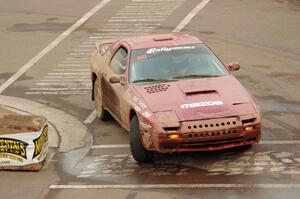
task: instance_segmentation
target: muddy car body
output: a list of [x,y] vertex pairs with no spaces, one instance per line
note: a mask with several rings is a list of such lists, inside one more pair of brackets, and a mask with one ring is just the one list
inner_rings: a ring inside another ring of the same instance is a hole
[[153,151],[166,152],[199,151],[215,150],[255,144],[259,141],[261,132],[261,120],[260,111],[254,99],[231,73],[240,67],[236,63],[224,65],[203,42],[191,35],[184,33],[170,33],[168,34],[159,34],[107,41],[100,41],[96,43],[96,47],[92,54],[91,63],[91,77],[93,85],[93,91],[92,98],[95,102],[98,117],[103,120],[108,119],[110,114],[129,132],[131,151],[136,161],[143,162],[151,160]]

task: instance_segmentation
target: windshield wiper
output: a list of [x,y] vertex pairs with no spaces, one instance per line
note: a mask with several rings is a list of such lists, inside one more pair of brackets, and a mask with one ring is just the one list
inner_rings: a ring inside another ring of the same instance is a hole
[[221,75],[211,74],[188,74],[186,75],[178,76],[174,77],[174,79],[178,79],[191,78],[199,78],[214,77],[218,77]]
[[161,79],[147,78],[143,78],[145,79],[140,79],[132,81],[133,83],[144,82],[164,82],[173,81],[177,81],[173,79]]

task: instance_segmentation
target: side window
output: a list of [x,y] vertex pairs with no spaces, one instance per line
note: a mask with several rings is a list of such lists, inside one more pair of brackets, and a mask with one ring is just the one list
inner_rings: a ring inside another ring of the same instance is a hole
[[110,64],[110,68],[117,74],[123,74],[125,71],[127,62],[128,54],[127,50],[123,47],[120,47],[115,54],[112,59]]

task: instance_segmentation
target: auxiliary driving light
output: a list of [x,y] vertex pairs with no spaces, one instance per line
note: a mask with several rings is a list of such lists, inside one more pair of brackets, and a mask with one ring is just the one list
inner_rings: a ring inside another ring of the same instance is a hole
[[253,127],[251,126],[247,126],[246,128],[245,126],[245,131],[250,132],[248,131],[253,131]]
[[173,139],[178,139],[179,137],[179,135],[177,134],[172,134],[168,135],[168,138]]

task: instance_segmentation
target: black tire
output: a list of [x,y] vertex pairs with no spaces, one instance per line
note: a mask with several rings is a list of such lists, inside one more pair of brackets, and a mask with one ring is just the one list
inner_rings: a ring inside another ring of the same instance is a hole
[[140,163],[143,163],[152,161],[153,157],[153,152],[148,150],[144,148],[141,138],[140,134],[139,123],[137,116],[133,116],[133,117],[131,120],[131,125],[129,137],[130,139],[130,147],[132,155],[135,160]]
[[[94,89],[93,90],[94,94],[94,98],[96,109],[97,116],[100,120],[105,121],[109,120],[110,118],[111,120],[111,116],[108,111],[106,111],[102,105],[102,96],[101,95],[100,84],[97,78],[95,81]],[[100,101],[101,103],[100,103],[101,105],[99,105],[99,103]]]

